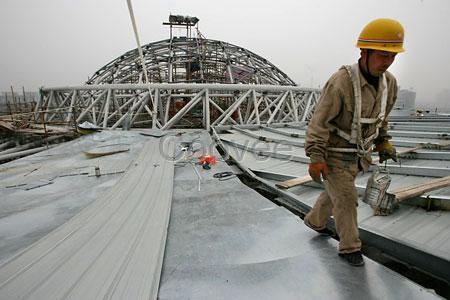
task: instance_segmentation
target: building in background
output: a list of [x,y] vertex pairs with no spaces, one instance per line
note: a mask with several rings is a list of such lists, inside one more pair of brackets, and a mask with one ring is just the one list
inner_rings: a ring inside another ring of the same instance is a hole
[[390,112],[390,116],[407,116],[414,115],[416,111],[415,102],[416,96],[416,92],[406,89],[399,89],[398,93],[397,94],[397,100],[391,113]]

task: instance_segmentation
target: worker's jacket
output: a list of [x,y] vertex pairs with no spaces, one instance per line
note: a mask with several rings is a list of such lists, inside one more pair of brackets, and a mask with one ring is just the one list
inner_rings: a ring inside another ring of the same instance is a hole
[[[332,131],[330,127],[336,127],[350,134],[353,117],[355,99],[351,79],[346,69],[342,67],[330,78],[324,87],[320,98],[315,108],[314,114],[309,123],[305,140],[305,146],[306,154],[310,159],[312,163],[317,162],[325,162],[328,157],[332,157],[343,160],[356,160],[360,157],[355,153],[348,153],[329,151],[328,148],[356,148],[356,144],[350,144],[349,142]],[[360,75],[361,93],[362,98],[361,107],[361,118],[375,118],[379,115],[381,108],[381,98],[384,87],[383,80],[379,79],[379,85],[377,90],[371,85],[367,81],[364,76]],[[397,97],[397,86],[395,77],[388,72],[385,72],[387,87],[387,93],[386,112],[380,128],[377,140],[386,139],[390,138],[387,132],[387,123],[386,118],[392,109]],[[361,129],[363,138],[367,138],[376,132],[376,124],[363,124]],[[363,169],[367,170],[371,162],[371,152],[360,158],[360,164]]]

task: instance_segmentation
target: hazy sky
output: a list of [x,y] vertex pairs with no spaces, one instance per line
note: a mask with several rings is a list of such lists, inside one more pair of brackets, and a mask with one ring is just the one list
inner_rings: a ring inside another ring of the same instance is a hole
[[[168,38],[168,28],[160,24],[168,19],[169,13],[195,16],[200,19],[199,28],[206,37],[241,46],[271,61],[301,86],[312,87],[323,86],[330,75],[342,65],[354,63],[359,56],[359,50],[354,47],[356,39],[364,25],[373,19],[383,17],[394,18],[401,22],[405,29],[405,53],[398,55],[390,70],[397,78],[401,87],[414,89],[417,93],[417,102],[433,101],[438,93],[450,87],[450,0],[285,0],[272,1],[234,0],[220,1],[208,0],[168,0],[164,1],[132,0],[141,40],[144,44]],[[0,0],[0,91],[9,90],[11,85],[20,90],[23,85],[28,91],[42,86],[80,85],[98,69],[125,52],[136,47],[126,0]]]

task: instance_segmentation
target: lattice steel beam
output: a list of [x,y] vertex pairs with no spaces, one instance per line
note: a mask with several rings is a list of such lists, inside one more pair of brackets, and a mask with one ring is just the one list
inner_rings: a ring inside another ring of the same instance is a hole
[[[124,127],[126,122],[130,121],[130,126],[136,126],[140,124],[152,124],[145,126],[167,129],[180,124],[189,119],[201,119],[201,125],[207,129],[216,124],[224,125],[231,124],[269,124],[273,122],[297,122],[300,116],[310,116],[312,111],[303,111],[304,107],[312,108],[314,105],[304,106],[299,104],[307,99],[318,99],[319,90],[291,86],[226,84],[184,84],[119,84],[87,85],[71,87],[41,88],[41,105],[36,108],[36,119],[46,122],[50,121],[77,124],[87,121],[104,128],[113,128]],[[175,107],[175,101],[182,101],[183,108]]]

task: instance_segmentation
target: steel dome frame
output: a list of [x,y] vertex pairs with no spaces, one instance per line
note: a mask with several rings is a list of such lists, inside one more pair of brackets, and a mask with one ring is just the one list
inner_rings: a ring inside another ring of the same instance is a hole
[[41,122],[51,122],[75,125],[88,121],[101,128],[114,128],[147,127],[168,129],[174,126],[195,127],[202,127],[209,130],[211,126],[221,125],[268,124],[280,122],[299,122],[309,120],[320,94],[319,90],[299,87],[283,72],[267,60],[244,48],[224,42],[196,37],[174,37],[142,46],[146,70],[150,81],[146,83],[139,54],[137,49],[126,52],[100,69],[82,86],[41,88],[41,94],[34,117]]
[[[242,47],[221,41],[199,38],[173,37],[173,38],[147,44],[142,47],[145,62],[150,83],[240,83],[247,84],[296,85],[294,81],[278,68],[266,59]],[[98,70],[87,82],[88,84],[141,83],[145,82],[139,56],[138,50],[134,49],[125,53]]]

